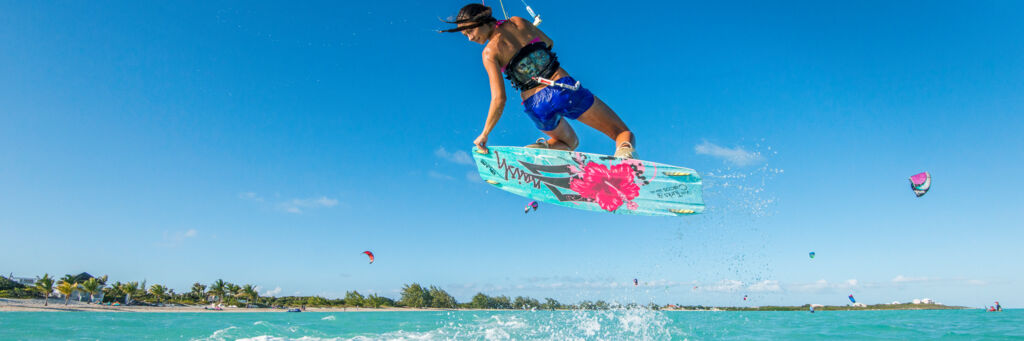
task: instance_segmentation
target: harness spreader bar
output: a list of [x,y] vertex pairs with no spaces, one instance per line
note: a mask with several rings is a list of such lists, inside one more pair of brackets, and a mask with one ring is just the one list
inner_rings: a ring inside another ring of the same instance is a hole
[[558,83],[552,80],[546,78],[540,77],[532,77],[532,79],[542,84],[549,86],[556,86],[575,91],[580,88],[580,82],[578,81],[573,85]]

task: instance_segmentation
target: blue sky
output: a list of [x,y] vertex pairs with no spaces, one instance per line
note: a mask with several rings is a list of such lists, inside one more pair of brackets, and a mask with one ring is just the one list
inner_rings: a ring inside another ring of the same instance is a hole
[[[566,70],[616,110],[636,134],[642,159],[694,168],[705,176],[707,211],[703,216],[679,218],[620,216],[549,206],[523,216],[526,200],[479,183],[466,155],[484,123],[489,95],[479,47],[459,35],[433,32],[465,3],[452,1],[343,3],[1,2],[0,10],[0,202],[0,272],[24,276],[88,272],[123,281],[144,279],[184,291],[195,281],[225,280],[259,285],[265,293],[340,296],[348,289],[394,297],[403,283],[439,285],[464,302],[476,293],[558,299],[729,305],[844,303],[850,292],[867,304],[928,297],[947,304],[1021,306],[1024,271],[1017,248],[1024,237],[1020,224],[1024,128],[1024,5],[1018,3],[892,2],[825,3],[556,1],[531,0]],[[510,101],[489,142],[493,145],[524,145],[539,137],[510,87]],[[582,152],[612,153],[610,139],[577,123]],[[926,169],[934,175],[933,191],[919,199],[910,192],[906,177]],[[509,2],[510,15],[527,15],[521,4]],[[374,250],[378,262],[367,265],[363,250]]]

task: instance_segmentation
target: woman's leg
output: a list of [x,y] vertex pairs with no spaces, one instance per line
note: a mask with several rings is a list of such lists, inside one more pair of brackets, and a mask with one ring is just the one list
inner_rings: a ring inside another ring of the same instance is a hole
[[635,148],[635,138],[633,134],[617,114],[601,100],[595,96],[594,101],[590,108],[578,117],[577,120],[587,125],[600,131],[608,136],[615,141],[616,148],[620,147],[623,143],[627,142]]
[[546,141],[552,149],[567,150],[574,150],[578,145],[578,138],[574,130],[567,122],[565,118],[560,118],[559,122],[554,130],[543,132],[551,137]]

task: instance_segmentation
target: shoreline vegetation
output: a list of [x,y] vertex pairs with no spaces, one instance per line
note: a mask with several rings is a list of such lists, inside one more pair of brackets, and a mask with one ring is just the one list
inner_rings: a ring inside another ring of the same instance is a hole
[[[543,302],[527,297],[489,296],[479,292],[468,302],[457,302],[454,297],[436,286],[424,287],[417,283],[404,285],[398,300],[373,294],[363,295],[355,291],[348,291],[344,298],[330,299],[317,296],[261,296],[255,286],[247,284],[241,286],[219,279],[209,284],[194,283],[189,292],[179,293],[160,284],[146,285],[146,281],[107,283],[107,276],[94,277],[86,273],[67,275],[56,281],[47,274],[34,280],[32,285],[28,286],[0,276],[0,311],[83,311],[106,312],[282,312],[291,309],[312,312],[489,310],[577,310],[644,309],[675,311],[808,311],[812,305],[790,306],[723,307],[696,305],[619,304],[602,301],[584,301],[574,304],[564,304],[552,298],[545,298]],[[857,306],[814,306],[814,311],[911,310],[972,309],[931,303],[925,304],[904,303]]]

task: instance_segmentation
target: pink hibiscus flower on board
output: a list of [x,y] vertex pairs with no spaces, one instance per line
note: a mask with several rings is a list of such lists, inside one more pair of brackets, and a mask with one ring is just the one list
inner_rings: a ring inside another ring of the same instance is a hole
[[584,168],[582,176],[571,180],[570,188],[585,198],[592,199],[603,209],[610,212],[615,210],[625,203],[639,196],[639,187],[635,182],[632,168],[627,164],[614,165],[610,169],[601,164],[590,162]]

